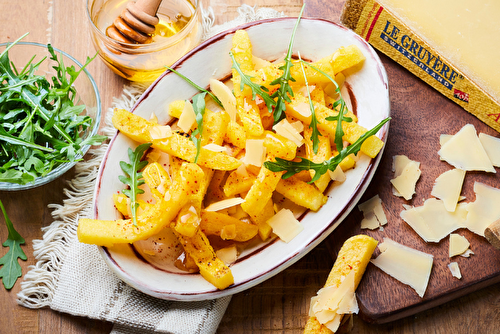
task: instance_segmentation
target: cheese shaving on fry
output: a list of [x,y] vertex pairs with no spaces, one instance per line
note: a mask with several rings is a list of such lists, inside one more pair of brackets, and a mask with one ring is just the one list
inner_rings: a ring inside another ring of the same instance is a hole
[[207,207],[206,206],[205,211],[217,211],[229,208],[240,204],[246,201],[244,199],[240,197],[235,197],[237,198],[232,198],[219,201],[211,204]]

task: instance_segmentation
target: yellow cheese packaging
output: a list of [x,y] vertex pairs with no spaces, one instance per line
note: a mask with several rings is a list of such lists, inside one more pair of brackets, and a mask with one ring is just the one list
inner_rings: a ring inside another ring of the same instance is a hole
[[[448,98],[456,103],[495,130],[500,132],[500,88],[496,87],[496,83],[490,84],[480,73],[486,65],[482,64],[477,75],[469,70],[468,65],[456,60],[464,59],[460,54],[461,50],[455,47],[455,52],[446,52],[446,47],[433,47],[429,41],[429,37],[425,38],[416,32],[423,27],[417,23],[401,18],[404,16],[396,14],[396,10],[390,7],[391,0],[385,6],[386,1],[362,0],[346,0],[341,17],[342,24],[351,29],[376,48],[400,64]],[[500,78],[500,68],[491,63],[491,78]],[[468,20],[469,18],[456,15],[456,20]],[[435,29],[444,29],[443,24],[437,24]],[[496,5],[489,9],[495,11],[500,7]],[[484,34],[495,33],[494,31],[483,31]],[[462,45],[468,45],[465,38]],[[479,55],[483,50],[475,50]],[[494,29],[497,23],[491,22]],[[433,41],[439,43],[439,37]],[[497,77],[494,72],[499,72]]]

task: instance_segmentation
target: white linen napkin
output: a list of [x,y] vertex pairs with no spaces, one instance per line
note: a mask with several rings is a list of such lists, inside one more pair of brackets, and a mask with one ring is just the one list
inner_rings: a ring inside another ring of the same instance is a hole
[[[230,297],[198,302],[185,302],[169,301],[153,298],[134,289],[115,276],[105,263],[96,246],[83,244],[78,241],[76,234],[78,218],[91,216],[94,187],[99,165],[108,145],[104,145],[90,151],[91,158],[78,163],[75,168],[75,177],[64,192],[67,197],[61,205],[54,204],[49,205],[54,221],[50,226],[43,228],[43,240],[33,240],[34,255],[37,261],[36,265],[30,267],[24,278],[18,298],[19,305],[31,308],[49,307],[54,310],[74,315],[114,322],[112,334],[163,333],[181,334],[200,333],[215,333],[230,300]],[[203,40],[220,32],[247,22],[268,18],[285,16],[284,14],[268,8],[257,9],[243,4],[238,10],[239,16],[234,20],[218,26],[213,26],[214,16],[212,9],[202,10],[204,31]],[[114,101],[113,106],[106,114],[106,124],[101,133],[111,138],[116,133],[111,124],[112,109],[117,108],[130,109],[148,86],[143,84],[129,84],[124,87],[123,95]]]

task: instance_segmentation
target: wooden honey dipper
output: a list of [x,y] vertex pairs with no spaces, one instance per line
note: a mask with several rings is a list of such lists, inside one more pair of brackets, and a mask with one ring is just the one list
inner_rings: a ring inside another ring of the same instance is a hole
[[153,34],[155,30],[155,26],[159,23],[159,19],[156,15],[160,4],[162,0],[139,0],[136,2],[129,2],[119,17],[116,18],[111,26],[106,29],[106,34],[111,38],[120,42],[127,43],[135,43],[146,44],[152,42],[151,34]]
[[500,219],[499,219],[488,226],[485,231],[485,236],[488,241],[495,247],[500,250]]

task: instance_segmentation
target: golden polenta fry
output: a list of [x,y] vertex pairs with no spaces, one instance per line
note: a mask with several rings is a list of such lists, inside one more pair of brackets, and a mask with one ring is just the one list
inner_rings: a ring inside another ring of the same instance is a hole
[[299,205],[307,208],[311,210],[316,211],[327,202],[328,197],[326,196],[313,185],[312,185],[293,177],[286,179],[281,179],[278,183],[276,187],[276,191],[293,202]]
[[[220,212],[202,211],[200,227],[203,232],[207,235],[218,235],[224,240],[232,240],[240,242],[248,241],[257,235],[258,231],[258,227],[255,225],[247,223],[241,220]],[[224,229],[229,226],[234,226],[234,235],[227,237],[229,235],[224,233]]]
[[[196,147],[190,139],[174,132],[171,133],[167,138],[155,139],[151,136],[150,130],[157,125],[146,120],[141,117],[122,109],[115,109],[112,120],[114,126],[128,137],[140,143],[146,143],[151,142],[153,148],[156,148],[164,152],[190,162],[194,162],[197,152]],[[214,169],[229,170],[235,169],[241,165],[240,161],[222,152],[214,152],[201,148],[198,160],[198,165]]]
[[[342,246],[337,256],[337,258],[324,286],[338,286],[351,270],[354,270],[354,285],[355,289],[359,284],[372,255],[378,243],[375,239],[365,235],[356,235],[346,240]],[[318,322],[318,320],[314,317],[309,317],[304,330],[304,334],[328,334],[333,333],[327,328]]]
[[179,177],[174,180],[172,187],[167,190],[163,199],[138,216],[137,221],[137,226],[134,226],[130,219],[114,220],[113,221],[89,219],[83,218],[79,220],[77,231],[78,238],[80,242],[104,246],[110,246],[117,243],[132,243],[139,240],[144,240],[157,233],[173,221],[182,207],[187,203],[189,196],[197,192],[199,188],[197,181],[203,177],[203,173],[200,167],[195,164],[189,163],[184,163],[179,172]]
[[202,276],[209,282],[219,289],[222,290],[234,283],[234,279],[230,269],[217,257],[209,241],[206,236],[202,231],[198,230],[196,234],[191,238],[182,235],[174,231],[185,251],[194,261],[198,267]]

